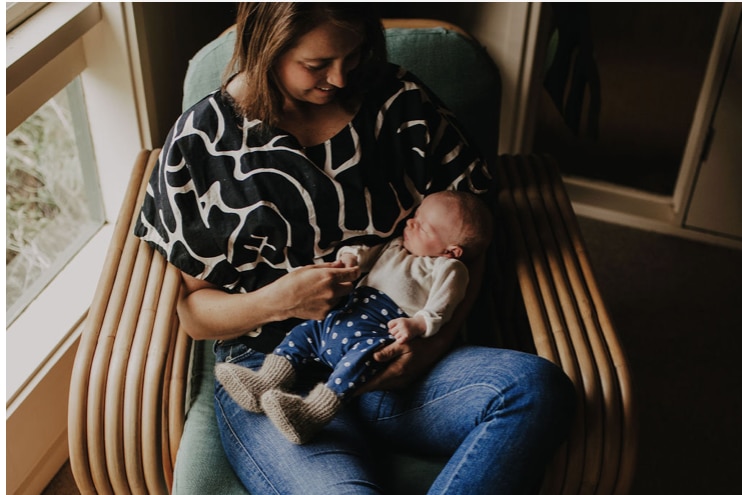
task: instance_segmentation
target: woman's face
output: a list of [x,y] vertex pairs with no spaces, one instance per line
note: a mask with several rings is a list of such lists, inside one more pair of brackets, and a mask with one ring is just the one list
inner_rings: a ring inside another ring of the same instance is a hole
[[363,33],[354,32],[335,25],[329,22],[325,22],[299,39],[298,43],[277,60],[276,73],[282,91],[287,98],[287,105],[306,103],[321,105],[332,101],[340,89],[346,86],[348,73],[359,65]]

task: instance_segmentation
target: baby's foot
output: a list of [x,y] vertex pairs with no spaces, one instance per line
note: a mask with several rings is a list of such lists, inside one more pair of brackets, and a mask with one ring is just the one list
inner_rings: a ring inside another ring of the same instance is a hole
[[266,391],[260,399],[264,412],[287,439],[296,444],[303,444],[310,440],[314,435],[327,425],[339,410],[341,403],[337,395],[323,384],[318,384],[306,398],[274,389]]
[[285,358],[271,354],[267,356],[261,369],[257,372],[245,367],[231,363],[218,363],[215,368],[215,375],[230,396],[239,406],[248,411],[258,413],[262,412],[260,397],[268,390],[276,388],[288,387],[294,382],[295,374],[292,366]]

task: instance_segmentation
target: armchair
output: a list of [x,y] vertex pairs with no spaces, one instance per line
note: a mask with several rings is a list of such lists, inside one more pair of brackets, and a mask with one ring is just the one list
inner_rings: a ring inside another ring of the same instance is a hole
[[[542,485],[541,494],[627,493],[632,479],[636,446],[636,429],[629,374],[625,358],[598,289],[579,228],[554,160],[544,156],[497,156],[500,86],[498,69],[479,44],[456,27],[429,21],[388,21],[386,30],[390,59],[417,74],[455,112],[485,155],[498,179],[498,236],[493,266],[497,278],[473,317],[491,324],[467,337],[474,341],[536,352],[561,366],[574,382],[580,400],[571,435],[551,464]],[[81,493],[167,493],[173,490],[192,493],[197,483],[206,483],[212,493],[246,493],[228,466],[220,445],[213,410],[213,356],[209,342],[194,342],[180,329],[175,308],[181,282],[177,271],[131,233],[146,184],[159,151],[142,151],[137,159],[95,297],[86,321],[73,371],[69,405],[69,439],[72,470]],[[192,60],[185,82],[184,108],[219,86],[219,77],[231,53],[233,33],[228,32],[204,47]],[[397,493],[424,493],[444,461],[395,455],[394,485]],[[189,472],[173,478],[175,459],[188,459]]]

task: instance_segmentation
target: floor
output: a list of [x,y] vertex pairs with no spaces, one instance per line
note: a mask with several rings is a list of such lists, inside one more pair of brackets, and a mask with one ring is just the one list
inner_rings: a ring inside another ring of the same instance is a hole
[[[742,463],[742,369],[738,355],[742,345],[742,252],[586,219],[579,219],[603,295],[624,345],[632,369],[640,427],[638,460],[632,495],[671,495],[728,494],[739,488],[738,470]],[[43,495],[71,495],[79,493],[72,482],[69,465],[65,465]]]
[[581,225],[603,295],[624,345],[633,374],[640,429],[638,460],[632,495],[670,494],[728,494],[739,490],[738,472],[742,462],[742,371],[738,350],[742,349],[742,251],[724,248],[582,219]]

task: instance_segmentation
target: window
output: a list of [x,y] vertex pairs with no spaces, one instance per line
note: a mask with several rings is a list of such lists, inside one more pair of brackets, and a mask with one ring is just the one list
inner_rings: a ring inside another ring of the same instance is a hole
[[104,219],[97,174],[92,149],[80,79],[76,79],[6,136],[6,326],[11,324],[19,314],[41,291],[103,224]]
[[[9,417],[41,378],[51,373],[60,354],[75,344],[99,278],[112,229],[135,158],[144,144],[140,117],[145,120],[147,111],[137,104],[144,100],[136,96],[141,81],[131,62],[136,60],[136,42],[127,30],[127,3],[54,2],[36,5],[30,12],[25,4],[16,18],[12,5],[5,12],[16,27],[6,26],[6,406]],[[41,161],[23,173],[17,161]],[[14,201],[43,202],[23,211]],[[49,121],[44,132],[28,130],[42,120]],[[54,144],[60,149],[47,149],[51,137],[65,144]],[[40,231],[23,238],[19,230]],[[37,214],[37,226],[28,220]],[[80,201],[67,201],[71,196]]]

